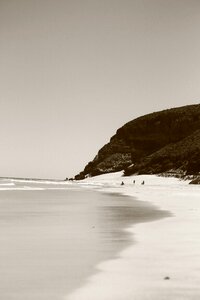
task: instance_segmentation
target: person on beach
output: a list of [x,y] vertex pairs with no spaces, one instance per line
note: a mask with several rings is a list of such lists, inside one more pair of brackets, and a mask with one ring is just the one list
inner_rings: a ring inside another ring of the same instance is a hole
[[144,185],[145,183],[143,180],[141,184]]
[[133,184],[135,184],[135,180],[133,180]]
[[122,180],[121,185],[124,185],[124,182]]

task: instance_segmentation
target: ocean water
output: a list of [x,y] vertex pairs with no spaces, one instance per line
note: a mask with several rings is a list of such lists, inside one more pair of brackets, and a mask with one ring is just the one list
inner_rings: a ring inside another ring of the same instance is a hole
[[134,242],[134,237],[125,229],[134,223],[148,221],[161,217],[161,213],[150,206],[146,206],[141,202],[125,196],[102,193],[97,191],[79,187],[75,184],[69,184],[50,182],[32,182],[9,180],[0,180],[0,299],[5,300],[62,300],[65,296],[83,285],[92,274],[97,272],[96,265],[100,262],[116,257],[120,251]]

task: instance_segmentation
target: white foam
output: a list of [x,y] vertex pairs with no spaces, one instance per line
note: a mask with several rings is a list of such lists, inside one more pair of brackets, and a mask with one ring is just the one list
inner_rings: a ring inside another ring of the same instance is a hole
[[69,185],[73,183],[69,181],[61,181],[57,180],[59,181],[51,180],[40,180],[34,179],[36,180],[32,179],[34,180],[28,179],[10,179],[10,181],[18,183],[28,183],[43,184],[61,185]]
[[10,188],[6,187],[2,187],[1,186],[0,191],[23,191],[27,190],[31,191],[46,190],[43,188],[38,188],[40,187],[34,188],[29,187],[23,186],[25,187],[12,187]]
[[0,183],[0,186],[15,186],[15,184],[11,182],[9,183]]

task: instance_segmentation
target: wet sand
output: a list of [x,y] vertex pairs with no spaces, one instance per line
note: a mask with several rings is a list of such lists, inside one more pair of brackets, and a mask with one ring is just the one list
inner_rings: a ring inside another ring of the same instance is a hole
[[169,216],[167,212],[157,210],[147,203],[135,200],[131,197],[102,193],[81,188],[50,189],[40,190],[0,190],[0,298],[4,300],[54,300],[67,299],[67,295],[83,285],[91,275],[97,272],[96,266],[101,262],[115,258],[124,249],[134,243],[134,236],[125,229],[136,223],[147,222]]
[[[102,175],[93,178],[89,178],[79,184],[93,188],[116,193],[116,192],[135,197],[141,202],[153,204],[161,210],[169,210],[172,214],[170,218],[163,218],[152,222],[144,223],[138,223],[130,227],[128,230],[133,236],[136,242],[122,250],[117,258],[104,261],[97,266],[99,272],[90,277],[85,285],[75,291],[65,298],[67,300],[177,300],[196,300],[200,299],[200,276],[199,272],[200,268],[200,187],[197,185],[189,185],[187,181],[179,180],[178,178],[164,177],[152,175],[142,175],[127,177],[122,177],[122,172]],[[121,186],[120,184],[123,179],[125,185]],[[145,185],[140,184],[145,180]],[[133,179],[136,183],[133,186]]]

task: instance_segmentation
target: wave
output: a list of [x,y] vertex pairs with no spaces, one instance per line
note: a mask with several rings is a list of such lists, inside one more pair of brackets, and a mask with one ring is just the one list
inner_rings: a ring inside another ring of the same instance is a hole
[[0,186],[15,186],[15,184],[11,182],[12,183],[0,183]]

